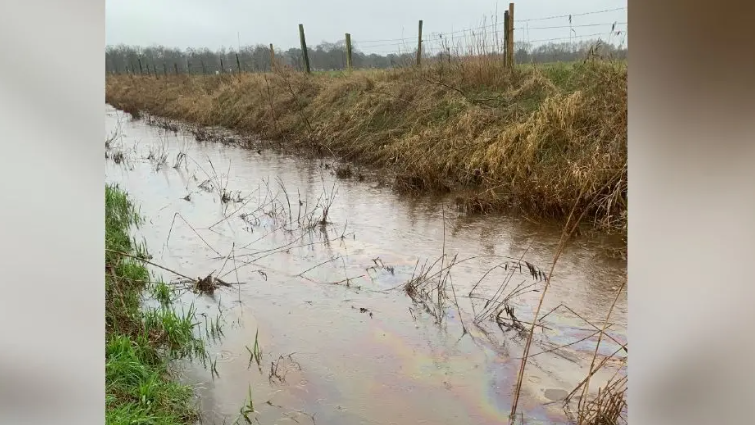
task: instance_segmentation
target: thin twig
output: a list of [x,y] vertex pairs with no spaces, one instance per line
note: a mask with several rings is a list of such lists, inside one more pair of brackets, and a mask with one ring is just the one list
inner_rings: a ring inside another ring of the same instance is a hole
[[119,251],[110,249],[106,249],[106,251],[115,253],[120,255],[138,260],[159,268],[184,278],[192,281],[196,281],[196,279],[180,273],[150,261],[144,258]]

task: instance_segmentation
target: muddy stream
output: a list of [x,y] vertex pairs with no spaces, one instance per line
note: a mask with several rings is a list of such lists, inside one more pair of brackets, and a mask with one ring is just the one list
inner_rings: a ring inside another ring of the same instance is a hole
[[[175,132],[130,119],[129,115],[106,105],[106,136],[119,135],[109,146],[105,182],[120,184],[137,203],[146,220],[134,234],[145,241],[154,263],[193,277],[203,277],[212,272],[226,282],[240,284],[199,295],[176,288],[178,310],[196,307],[200,333],[218,317],[223,337],[208,341],[209,362],[206,367],[197,361],[177,365],[182,381],[195,386],[205,424],[234,423],[251,392],[256,412],[250,416],[262,424],[291,423],[332,425],[383,424],[501,424],[507,421],[524,341],[504,306],[528,329],[544,285],[540,271],[548,273],[560,236],[560,228],[505,216],[467,217],[436,201],[403,197],[373,179],[337,179],[327,161],[297,158],[273,152],[197,140],[188,132]],[[581,237],[571,243],[558,261],[540,316],[550,313],[537,325],[518,408],[528,423],[568,423],[561,400],[586,376],[597,340],[595,326],[601,326],[626,273],[625,262],[605,254],[616,242],[596,237]],[[617,353],[597,375],[591,388],[595,388],[618,369],[626,340],[626,291],[622,292],[611,316],[608,335],[601,342],[598,359]],[[259,365],[250,359],[256,336],[262,354]],[[402,287],[415,276],[414,299]],[[153,268],[165,281],[176,278],[173,274]],[[444,295],[439,302],[436,288],[442,285]],[[327,225],[319,224],[327,208]]]

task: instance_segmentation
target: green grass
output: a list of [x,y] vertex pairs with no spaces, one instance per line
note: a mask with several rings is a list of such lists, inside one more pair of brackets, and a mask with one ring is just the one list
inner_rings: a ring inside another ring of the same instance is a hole
[[[173,381],[168,371],[168,364],[171,359],[200,357],[203,361],[207,358],[204,343],[196,334],[194,327],[195,311],[192,306],[187,312],[176,312],[171,303],[171,289],[163,282],[150,283],[151,277],[143,263],[121,254],[139,257],[146,255],[146,248],[134,242],[130,235],[130,228],[139,224],[140,218],[127,194],[117,187],[108,185],[105,189],[106,205],[106,263],[105,267],[106,307],[106,424],[155,424],[165,425],[193,423],[197,416],[191,388]],[[150,290],[151,294],[160,304],[155,308],[144,308],[142,301],[145,290]]]

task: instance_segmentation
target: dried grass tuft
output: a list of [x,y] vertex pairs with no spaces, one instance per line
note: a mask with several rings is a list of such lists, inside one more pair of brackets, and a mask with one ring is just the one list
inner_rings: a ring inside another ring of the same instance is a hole
[[178,75],[160,79],[113,75],[107,76],[107,102],[127,111],[141,111],[206,126],[222,126],[281,142],[282,147],[302,151],[306,149],[324,155],[336,155],[338,159],[394,171],[398,188],[417,192],[473,190],[467,210],[482,212],[515,206],[534,216],[564,218],[579,196],[580,188],[586,188],[582,199],[600,199],[588,207],[587,217],[599,228],[626,231],[627,202],[627,109],[626,64],[593,60],[584,63],[518,67],[513,71],[505,70],[499,60],[482,57],[434,63],[421,69],[365,70],[339,75],[308,75],[281,68],[274,73],[201,76]]

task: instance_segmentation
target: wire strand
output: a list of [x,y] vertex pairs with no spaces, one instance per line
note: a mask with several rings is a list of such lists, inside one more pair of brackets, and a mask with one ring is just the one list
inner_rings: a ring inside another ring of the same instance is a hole
[[[448,32],[438,32],[432,33],[432,37],[427,39],[423,39],[423,42],[428,41],[434,41],[458,34],[481,31],[498,27],[503,33],[502,22],[477,27],[464,29]],[[412,43],[416,42],[416,37],[404,37],[400,38],[372,40],[358,40],[359,43],[365,47],[380,47],[408,43]],[[607,9],[574,14],[548,16],[548,17],[524,19],[516,22],[535,22],[563,18],[569,18],[606,13],[617,11],[626,10],[626,7],[618,7],[620,8]],[[612,22],[610,23],[599,23],[572,25],[537,27],[515,27],[514,30],[536,30],[559,29],[615,25],[626,25],[628,22]],[[373,46],[367,46],[367,45],[378,43]]]

